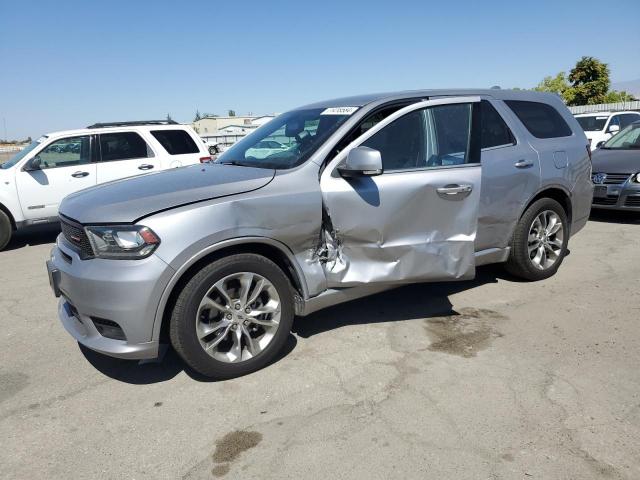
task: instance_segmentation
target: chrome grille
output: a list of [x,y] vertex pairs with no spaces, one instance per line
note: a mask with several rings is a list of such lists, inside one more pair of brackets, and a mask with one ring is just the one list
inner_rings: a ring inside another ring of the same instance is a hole
[[62,217],[60,219],[62,233],[66,239],[70,244],[75,246],[80,250],[83,257],[93,257],[94,254],[89,240],[84,229],[81,225],[73,223]]
[[[616,185],[621,184],[628,180],[631,175],[630,173],[605,173],[606,176],[603,182],[596,184],[612,185]],[[596,183],[595,180],[598,175],[597,173],[593,175],[594,179],[594,183]]]

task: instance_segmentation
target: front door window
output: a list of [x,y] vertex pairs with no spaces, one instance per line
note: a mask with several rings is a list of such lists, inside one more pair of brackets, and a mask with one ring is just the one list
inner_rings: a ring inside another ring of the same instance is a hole
[[40,169],[45,169],[74,166],[86,164],[91,162],[90,147],[90,136],[86,135],[87,136],[70,137],[57,140],[46,147],[35,157],[39,159],[40,165]]

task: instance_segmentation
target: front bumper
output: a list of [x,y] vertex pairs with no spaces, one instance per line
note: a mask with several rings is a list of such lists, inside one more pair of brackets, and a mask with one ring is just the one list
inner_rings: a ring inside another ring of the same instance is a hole
[[[100,353],[120,358],[131,359],[156,358],[158,353],[158,339],[153,337],[154,320],[160,297],[174,271],[156,255],[140,260],[114,260],[98,259],[82,260],[74,248],[68,246],[61,235],[51,253],[51,257],[47,265],[53,290],[60,296],[58,315],[65,329],[81,344]],[[95,323],[106,321],[116,323],[124,333],[125,341],[101,335]]]
[[597,190],[601,185],[595,186],[592,208],[631,211],[640,212],[640,184],[632,184],[628,182],[622,185],[614,185],[604,186],[606,189],[606,195],[604,189],[598,195]]

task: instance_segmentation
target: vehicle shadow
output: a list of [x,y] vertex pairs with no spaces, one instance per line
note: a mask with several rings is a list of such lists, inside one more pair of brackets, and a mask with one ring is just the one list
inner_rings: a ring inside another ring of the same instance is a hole
[[33,246],[51,243],[55,243],[56,238],[60,232],[60,228],[59,224],[49,224],[43,225],[29,227],[14,233],[9,243],[3,251],[8,251],[15,250],[29,246]]
[[591,221],[603,223],[614,223],[636,225],[640,225],[640,212],[636,212],[593,209],[591,212],[589,220]]
[[[479,268],[475,280],[460,282],[450,282],[407,285],[385,292],[334,306],[308,316],[296,318],[284,349],[270,364],[275,364],[291,353],[297,346],[297,337],[307,338],[320,333],[352,325],[405,321],[454,314],[453,308],[448,296],[459,292],[501,280],[519,281],[510,276],[499,266],[492,265]],[[215,382],[215,380],[202,376],[188,367],[170,346],[165,346],[165,353],[157,360],[141,362],[117,359],[97,353],[79,344],[80,350],[87,360],[101,373],[111,378],[125,383],[142,385],[168,381],[183,371],[194,380],[201,382]]]
[[314,335],[349,325],[355,325],[414,320],[455,314],[449,296],[459,292],[475,288],[488,283],[496,283],[501,279],[511,281],[521,281],[507,274],[501,266],[492,265],[478,268],[476,278],[468,281],[412,284],[324,309],[305,317],[296,317],[292,331],[302,338],[308,338]]
[[[201,382],[218,382],[216,380],[206,377],[191,369],[170,345],[163,345],[164,354],[157,360],[145,361],[127,360],[119,359],[100,354],[78,343],[79,348],[88,362],[102,374],[113,379],[126,383],[138,385],[144,385],[163,382],[170,380],[183,371],[194,380]],[[268,364],[273,365],[291,353],[297,345],[297,338],[290,333],[284,348],[277,357]]]

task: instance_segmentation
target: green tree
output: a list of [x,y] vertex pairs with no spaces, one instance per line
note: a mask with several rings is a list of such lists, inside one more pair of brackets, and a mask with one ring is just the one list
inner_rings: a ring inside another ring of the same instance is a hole
[[636,98],[631,94],[625,91],[618,91],[612,90],[605,95],[604,103],[610,103],[627,102],[636,100]]
[[194,119],[193,121],[196,122],[200,120],[202,119],[200,118],[202,118],[198,109],[197,108]]
[[234,117],[236,116],[236,112],[233,110],[228,110],[228,116],[230,117]]
[[574,95],[570,102],[566,102],[570,105],[583,105],[604,103],[606,95],[610,87],[610,73],[608,65],[593,57],[583,56],[576,64],[569,74],[568,79],[571,83]]
[[166,117],[166,121],[168,122],[172,122],[173,120],[170,114],[171,113],[167,113]]
[[571,104],[575,96],[575,92],[569,83],[564,72],[560,72],[555,76],[547,76],[533,89],[536,91],[556,93],[568,104]]

